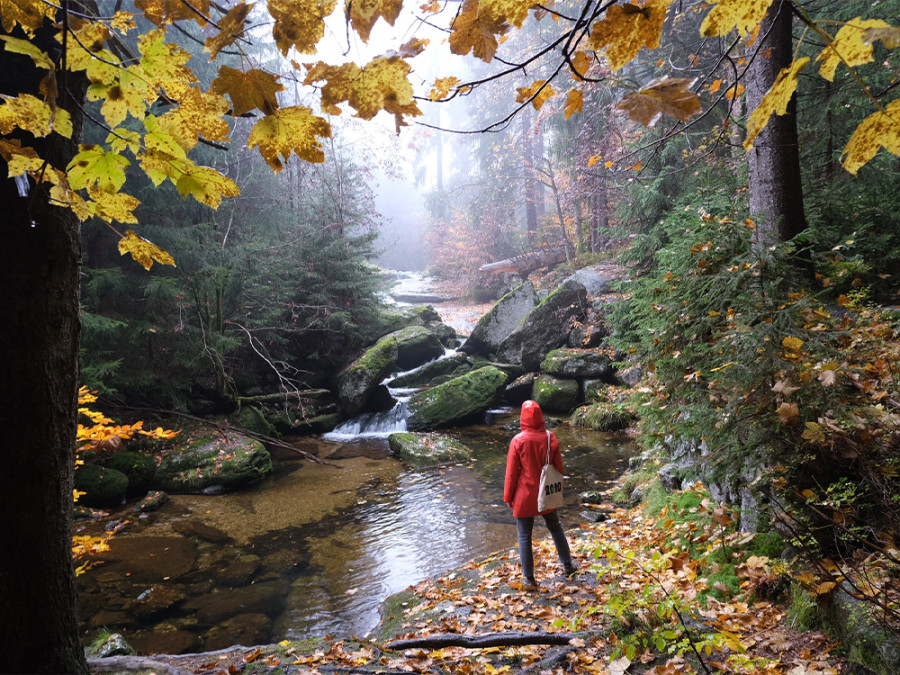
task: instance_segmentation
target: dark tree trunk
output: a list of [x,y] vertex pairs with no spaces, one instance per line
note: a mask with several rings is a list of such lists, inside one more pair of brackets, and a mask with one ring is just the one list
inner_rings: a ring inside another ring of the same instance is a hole
[[[748,153],[750,205],[751,214],[757,219],[756,241],[762,246],[769,246],[780,241],[787,241],[805,229],[806,225],[801,179],[796,109],[796,96],[784,116],[773,115],[765,128],[755,140],[753,149]],[[746,84],[747,112],[755,110],[762,98],[775,81],[781,69],[792,62],[791,14],[788,2],[775,2],[762,25],[758,51],[747,73]]]
[[534,145],[535,141],[529,111],[526,107],[521,114],[521,132],[525,150],[524,167],[524,187],[527,235],[528,243],[532,246],[536,245],[538,224],[537,205],[538,194],[537,190],[538,182],[535,177],[535,150]]
[[[0,474],[1,539],[5,550],[0,558],[0,599],[4,620],[0,635],[0,672],[79,673],[88,671],[77,628],[74,572],[71,554],[74,456],[77,409],[77,384],[80,329],[79,290],[80,243],[78,222],[70,211],[49,206],[46,191],[31,184],[28,196],[21,197],[4,160],[0,158],[0,203],[3,209],[0,246],[4,260],[0,270],[0,284],[6,297],[7,311],[0,340],[0,398],[3,402],[0,432],[4,468]],[[28,57],[0,50],[0,92],[6,94],[35,93],[44,71],[37,71]],[[32,145],[56,167],[65,167],[74,150],[74,144],[54,134],[48,139],[21,138],[23,145]],[[70,99],[59,102],[73,113],[73,124],[80,131],[80,120]],[[75,89],[70,77],[69,90]]]

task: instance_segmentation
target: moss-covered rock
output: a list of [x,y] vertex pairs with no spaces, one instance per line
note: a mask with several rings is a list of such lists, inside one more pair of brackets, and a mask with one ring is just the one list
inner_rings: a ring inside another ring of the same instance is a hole
[[600,402],[578,408],[573,414],[570,421],[571,425],[601,431],[614,431],[626,428],[634,421],[634,414],[620,406],[604,402]]
[[387,336],[381,339],[373,346],[368,349],[357,359],[340,373],[338,377],[338,393],[341,405],[348,416],[352,416],[363,410],[371,393],[397,366],[398,352],[398,343],[394,337]]
[[585,349],[564,348],[550,351],[542,362],[540,367],[543,372],[559,377],[568,378],[584,378],[609,379],[612,375],[611,362],[609,356],[603,352]]
[[461,350],[470,354],[480,354],[487,355],[496,351],[502,343],[517,327],[521,322],[534,308],[538,303],[533,285],[530,281],[522,284],[503,296],[476,324]]
[[576,407],[580,401],[580,387],[577,380],[556,378],[548,375],[541,375],[534,381],[533,390],[533,399],[546,411],[567,413]]
[[122,472],[128,479],[128,492],[133,494],[145,491],[153,484],[157,467],[154,458],[146,454],[126,450],[117,453],[103,462],[104,467]]
[[408,406],[410,413],[407,423],[408,429],[412,431],[430,430],[458,422],[464,422],[486,411],[500,399],[505,388],[507,376],[503,371],[492,366],[486,366],[428,390],[416,393],[410,399]]
[[393,338],[397,344],[397,359],[396,363],[399,368],[404,370],[417,367],[444,354],[444,347],[436,335],[429,329],[423,326],[411,326],[384,337],[388,339]]
[[216,486],[233,488],[253,483],[263,478],[273,470],[271,457],[260,442],[233,431],[218,431],[201,436],[185,447],[176,448],[162,457],[157,473],[157,487],[168,492],[193,492]]
[[472,456],[471,450],[463,444],[449,437],[428,433],[399,432],[389,435],[389,445],[392,452],[405,461],[418,466],[424,466],[470,460]]
[[121,471],[94,464],[90,464],[79,467],[75,472],[74,485],[76,490],[84,492],[79,501],[86,506],[106,506],[123,502],[127,493],[129,482],[128,477]]

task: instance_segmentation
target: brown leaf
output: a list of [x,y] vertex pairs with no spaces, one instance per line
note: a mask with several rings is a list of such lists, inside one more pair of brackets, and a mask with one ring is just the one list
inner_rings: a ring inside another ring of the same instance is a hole
[[695,80],[685,78],[660,78],[637,91],[628,94],[617,104],[616,108],[626,112],[632,120],[649,128],[654,126],[665,114],[684,122],[702,110],[698,95],[687,90]]

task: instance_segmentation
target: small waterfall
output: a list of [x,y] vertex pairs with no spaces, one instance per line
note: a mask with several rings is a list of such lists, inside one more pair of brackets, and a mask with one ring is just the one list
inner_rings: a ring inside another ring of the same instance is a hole
[[408,416],[406,400],[398,402],[391,410],[386,411],[362,414],[337,426],[333,431],[323,434],[322,439],[332,441],[344,441],[356,439],[362,437],[381,437],[385,438],[392,433],[406,431],[407,427],[406,420]]

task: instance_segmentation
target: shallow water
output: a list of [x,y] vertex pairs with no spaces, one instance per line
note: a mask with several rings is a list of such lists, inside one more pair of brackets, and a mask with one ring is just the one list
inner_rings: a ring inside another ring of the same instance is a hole
[[[83,639],[89,642],[101,627],[121,632],[140,653],[216,650],[233,644],[263,644],[287,638],[365,635],[378,624],[380,604],[388,596],[476,557],[515,546],[515,524],[502,498],[506,448],[517,427],[515,414],[506,411],[490,415],[488,424],[445,431],[473,448],[474,460],[464,465],[415,470],[392,457],[384,437],[363,438],[348,442],[305,439],[303,449],[315,445],[326,464],[291,461],[280,463],[277,474],[247,491],[216,496],[176,495],[159,511],[141,519],[130,504],[96,524],[75,524],[87,531],[101,529],[109,521],[131,520],[113,539],[108,560],[79,577]],[[562,445],[570,495],[585,489],[602,488],[618,474],[635,448],[627,439],[613,435],[575,430],[564,424],[554,429]],[[561,509],[564,524],[571,528],[581,520],[575,504]]]

